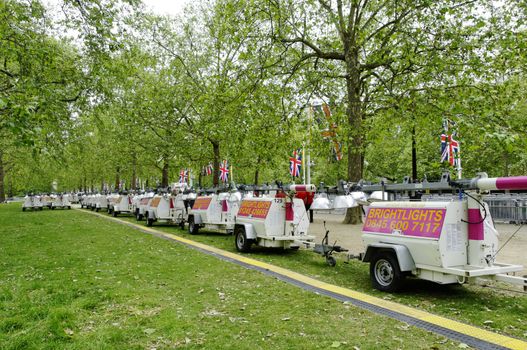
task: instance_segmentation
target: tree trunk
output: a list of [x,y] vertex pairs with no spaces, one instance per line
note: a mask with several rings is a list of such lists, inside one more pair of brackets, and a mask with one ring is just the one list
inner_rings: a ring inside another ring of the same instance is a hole
[[169,183],[169,168],[168,157],[164,157],[164,162],[162,170],[162,180],[161,187],[165,188],[168,187]]
[[5,199],[4,182],[4,178],[5,174],[4,170],[3,153],[4,152],[0,151],[0,203],[6,202],[5,201],[6,197]]
[[8,179],[8,189],[7,196],[8,198],[12,198],[14,195],[13,191],[13,187],[12,176],[9,176]]
[[255,169],[254,184],[257,185],[258,185],[259,181],[259,171],[261,160],[259,156],[257,159],[256,171]]
[[116,167],[116,171],[115,188],[116,190],[120,190],[120,166],[118,166]]
[[219,176],[220,156],[220,146],[219,142],[211,140],[210,142],[212,143],[213,149],[213,168],[214,166],[212,177],[213,175],[213,186],[216,187],[219,185]]
[[137,172],[136,170],[137,166],[137,162],[136,155],[134,152],[133,156],[132,167],[132,176],[130,185],[132,190],[138,189],[137,188]]
[[[352,47],[350,47],[345,50],[347,74],[346,82],[348,105],[346,110],[347,114],[349,127],[348,150],[348,181],[357,182],[362,179],[363,173],[363,147],[362,124],[363,114],[360,96],[361,90],[361,85],[358,55],[358,50]],[[343,223],[348,224],[358,224],[362,223],[362,208],[360,207],[348,208]]]

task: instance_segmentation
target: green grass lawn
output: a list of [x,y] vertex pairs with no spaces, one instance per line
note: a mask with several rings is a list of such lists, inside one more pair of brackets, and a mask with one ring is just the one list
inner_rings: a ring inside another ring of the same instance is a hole
[[[121,225],[77,211],[60,211],[22,212],[19,204],[0,205],[0,349],[105,349],[110,348],[133,349],[194,348],[221,349],[357,348],[364,349],[441,349],[458,348],[459,344],[445,338],[297,288],[275,279],[201,253],[176,243],[151,236]],[[498,328],[502,319],[524,318],[526,304],[525,297],[515,297],[480,289],[451,288],[439,290],[429,287],[428,294],[413,286],[406,294],[382,296],[443,313],[450,309],[449,316],[464,320],[474,318],[495,321],[491,326]],[[371,292],[365,267],[360,264],[340,265],[333,269],[327,267],[319,257],[307,252],[287,253],[272,251],[258,251],[251,256],[339,284]],[[232,250],[233,238],[228,236],[200,235],[192,238]],[[504,329],[506,333],[522,336],[526,326],[518,320]],[[182,231],[169,227],[162,230],[187,236]],[[470,305],[479,310],[464,315]],[[495,312],[485,312],[483,308],[498,308]]]
[[[500,333],[509,335],[522,339],[527,339],[527,297],[526,293],[511,292],[507,290],[470,285],[440,285],[426,281],[414,279],[409,280],[406,287],[402,292],[394,294],[379,292],[371,287],[369,275],[369,265],[356,260],[350,261],[349,264],[343,263],[343,256],[339,259],[336,267],[332,268],[326,265],[322,257],[309,251],[301,250],[297,252],[272,249],[257,248],[247,256],[297,271],[324,281],[386,299],[397,302]],[[203,231],[196,235],[191,235],[185,230],[181,230],[177,227],[158,224],[153,227],[159,230],[218,247],[235,253],[234,236]],[[516,287],[500,284],[496,287],[520,290]],[[133,217],[122,216],[125,221],[137,223]]]

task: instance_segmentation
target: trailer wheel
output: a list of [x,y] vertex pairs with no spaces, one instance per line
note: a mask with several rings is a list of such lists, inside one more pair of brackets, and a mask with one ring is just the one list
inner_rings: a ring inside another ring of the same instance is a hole
[[245,228],[242,226],[236,226],[234,230],[235,240],[236,249],[241,252],[248,252],[251,250],[252,240],[248,239],[246,235]]
[[152,227],[154,222],[154,219],[149,217],[148,216],[146,220],[146,224],[148,227]]
[[100,208],[96,208],[95,211],[98,212],[100,211]]
[[401,287],[404,280],[404,275],[401,273],[399,265],[394,254],[387,252],[380,252],[374,256],[370,263],[370,276],[373,287],[381,291],[390,292],[397,292]]
[[335,257],[331,256],[332,255],[327,255],[326,258],[326,262],[329,266],[333,267],[336,266],[336,261]]
[[188,231],[190,234],[194,235],[198,234],[199,230],[199,226],[195,224],[193,215],[192,217],[191,215],[188,220],[189,224]]
[[136,216],[136,220],[139,221],[141,221],[143,219],[143,215],[138,212],[137,212]]
[[179,224],[180,229],[184,230],[185,226],[185,222],[183,219]]

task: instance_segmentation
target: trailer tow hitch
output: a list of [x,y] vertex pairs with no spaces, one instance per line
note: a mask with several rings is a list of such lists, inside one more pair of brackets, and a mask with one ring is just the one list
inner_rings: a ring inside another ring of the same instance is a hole
[[329,244],[329,230],[326,229],[326,223],[324,220],[324,228],[326,233],[320,244],[315,244],[313,250],[316,253],[321,255],[325,257],[327,264],[333,268],[336,264],[336,259],[331,255],[335,252],[347,252],[348,249],[343,248],[335,243],[332,245]]

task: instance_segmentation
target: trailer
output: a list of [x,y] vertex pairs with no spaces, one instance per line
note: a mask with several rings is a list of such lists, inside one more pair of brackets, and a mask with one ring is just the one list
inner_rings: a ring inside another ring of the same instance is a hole
[[[490,190],[527,190],[527,176],[496,178],[488,178],[485,173],[480,173],[475,179],[451,180],[448,174],[444,175],[441,182],[431,183],[427,182],[416,183],[361,185],[360,190],[369,193],[380,190],[383,198],[391,198],[387,201],[378,201],[371,203],[367,209],[362,234],[365,252],[356,257],[362,261],[370,264],[370,276],[373,287],[382,291],[395,292],[404,285],[405,278],[410,276],[442,284],[467,283],[473,282],[477,279],[489,279],[522,285],[527,290],[527,278],[513,275],[523,269],[522,265],[499,263],[496,258],[499,251],[497,232],[495,228],[488,205],[482,201],[482,195]],[[397,194],[414,192],[418,194],[422,191],[455,191],[458,195],[449,201],[435,201],[431,202],[395,200]]]
[[24,197],[24,201],[22,207],[22,211],[31,210],[43,210],[43,206],[39,196],[37,195],[27,195]]
[[171,193],[167,193],[156,195],[150,200],[145,215],[147,222],[146,221],[147,226],[152,226],[156,222],[161,222],[178,225],[182,230],[188,219],[188,201],[194,194],[189,191],[187,184],[176,184]]
[[133,212],[135,216],[137,221],[142,221],[145,216],[146,211],[150,201],[154,196],[154,192],[147,192],[149,193],[144,193],[133,196],[132,203]]
[[51,195],[50,194],[40,195],[40,201],[42,205],[43,208],[47,208],[50,209],[52,205],[53,199]]
[[295,198],[295,192],[315,192],[316,188],[312,185],[290,185],[286,194],[281,188],[272,196],[245,198],[241,201],[234,226],[235,244],[237,250],[241,252],[249,252],[253,244],[262,247],[273,247],[287,249],[298,249],[300,245],[313,241],[314,237],[308,235],[309,219],[303,199]]
[[108,207],[108,202],[107,195],[105,194],[98,194],[100,193],[93,195],[91,202],[91,209],[97,212],[102,211],[107,211]]
[[61,209],[71,209],[71,204],[69,200],[69,198],[67,194],[60,194],[56,195],[52,195],[51,207],[49,208],[53,210],[58,208]]
[[120,214],[133,214],[132,201],[132,194],[123,193],[121,194],[113,195],[109,197],[108,206],[108,213],[115,217],[116,217]]
[[188,214],[188,232],[193,235],[198,234],[200,228],[231,234],[234,230],[235,219],[239,209],[242,196],[238,190],[233,192],[223,192],[216,194],[201,196],[197,196],[194,201]]

